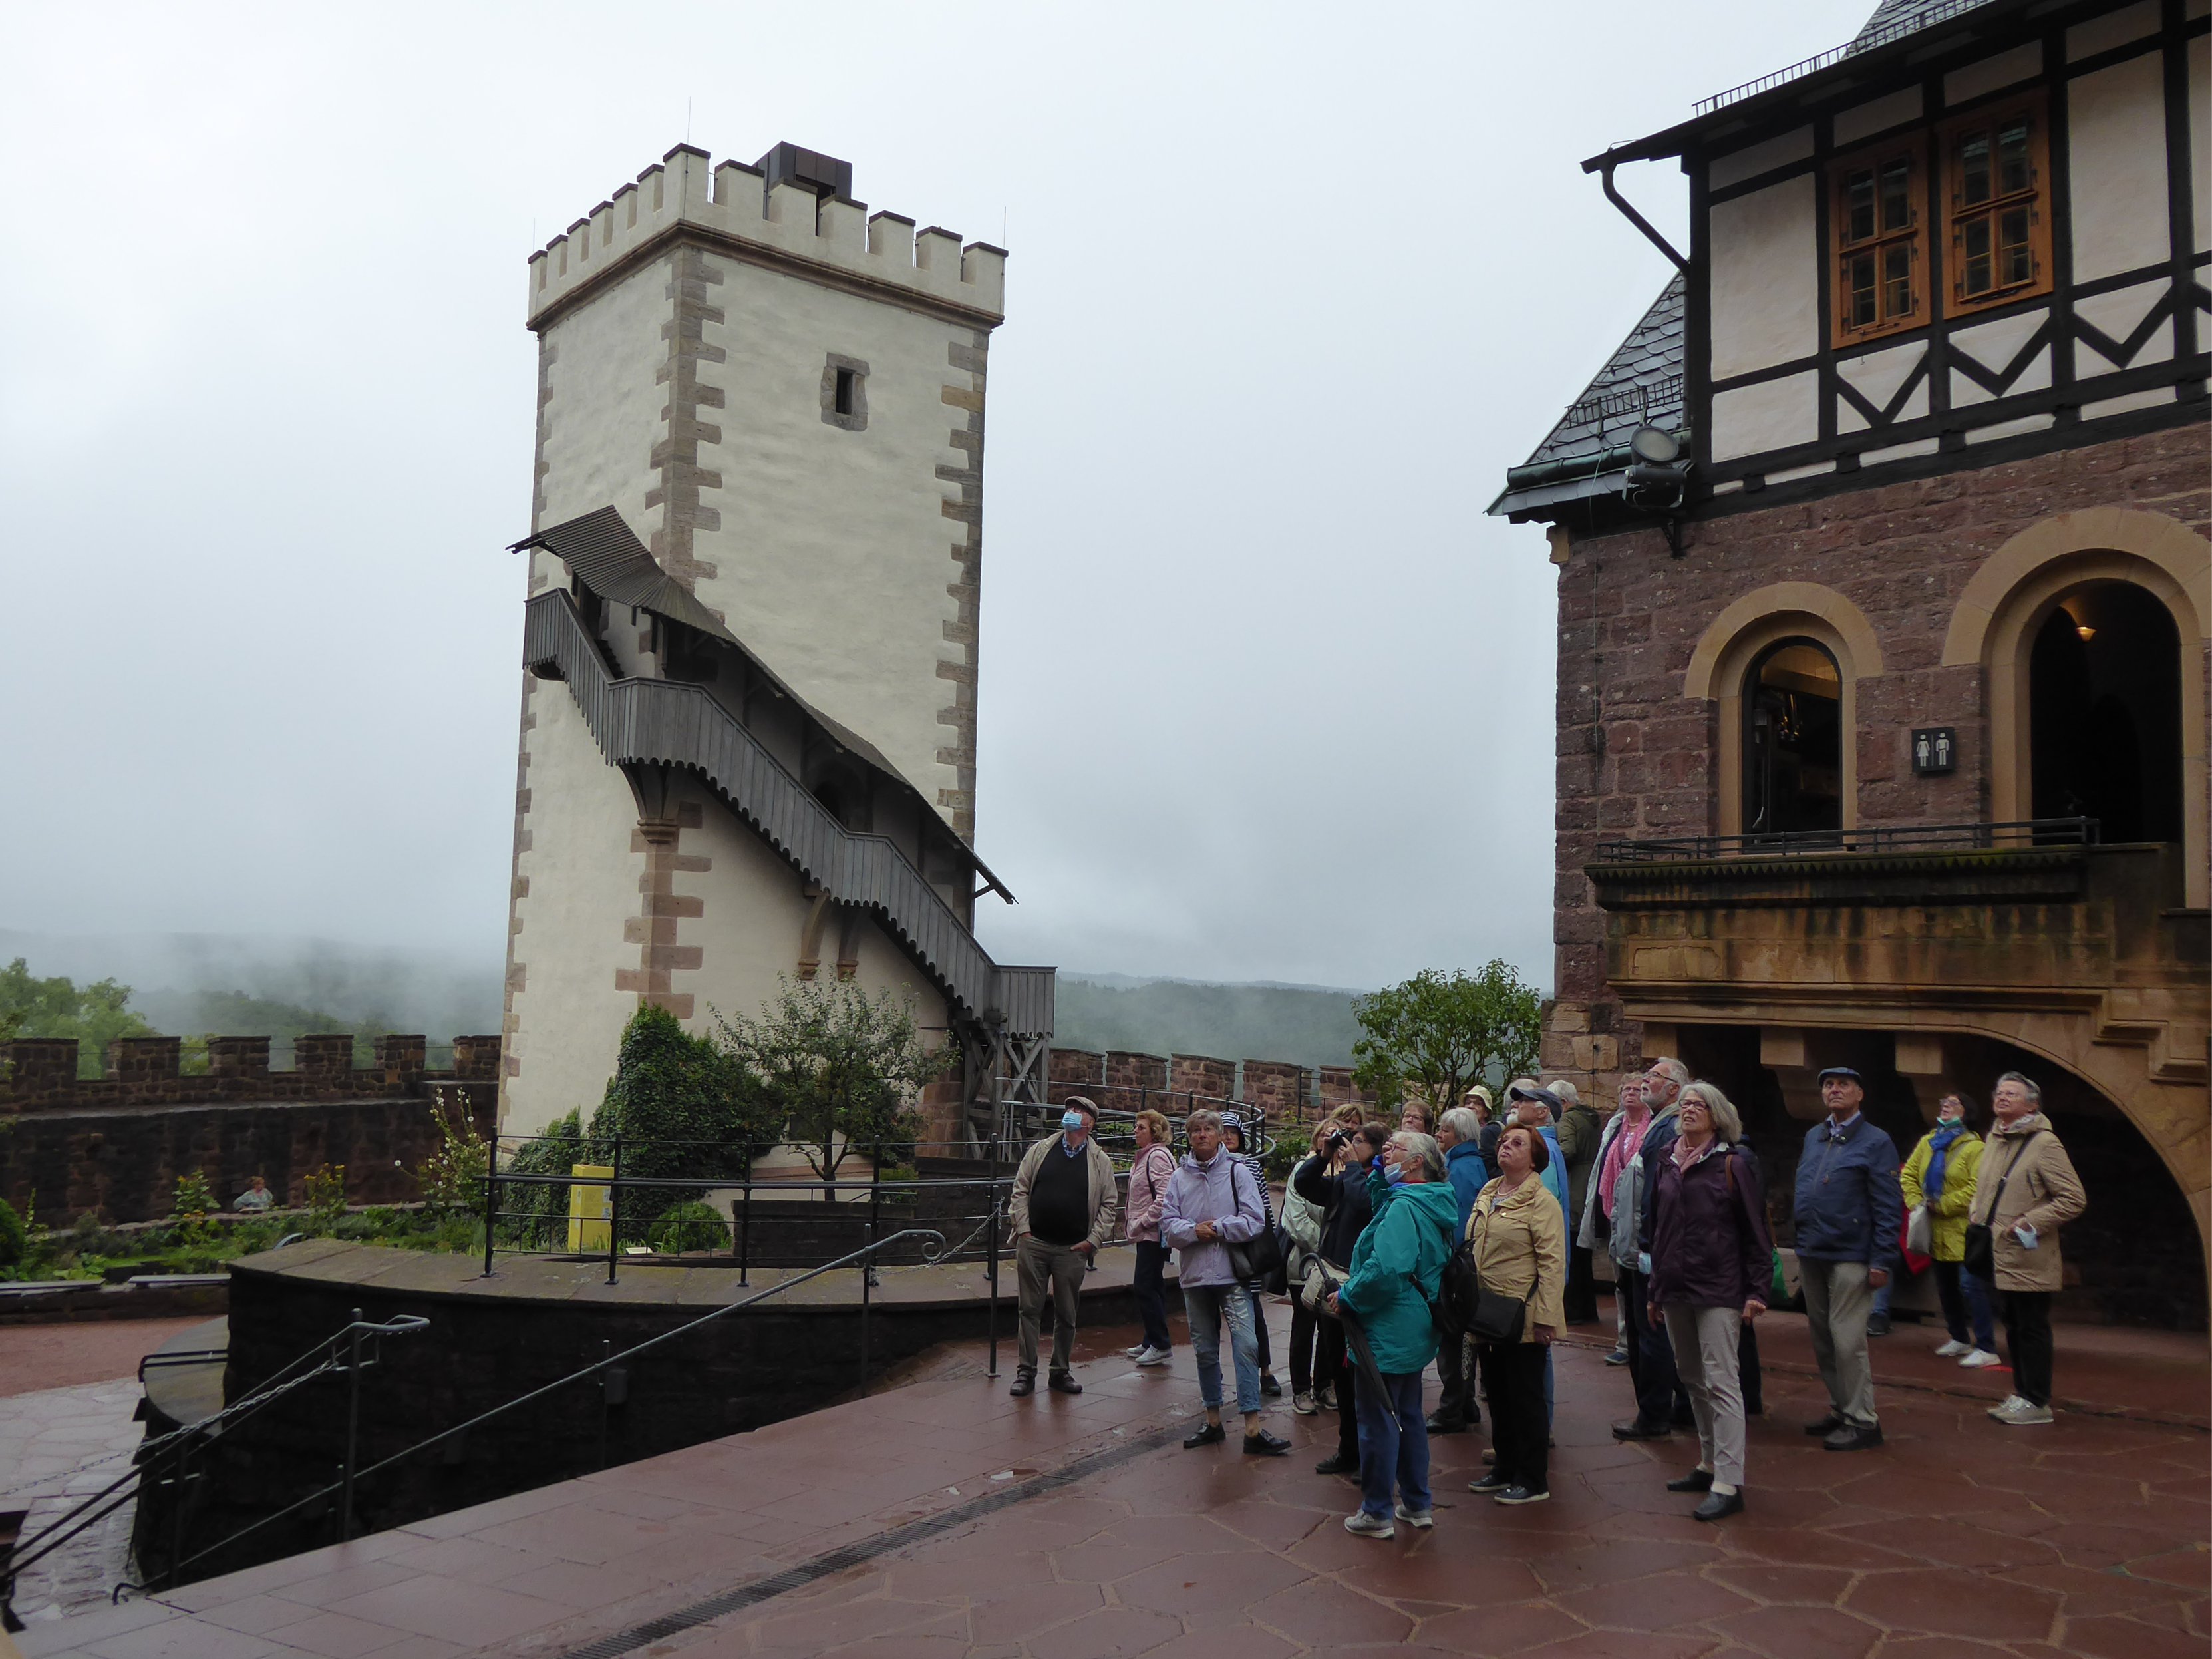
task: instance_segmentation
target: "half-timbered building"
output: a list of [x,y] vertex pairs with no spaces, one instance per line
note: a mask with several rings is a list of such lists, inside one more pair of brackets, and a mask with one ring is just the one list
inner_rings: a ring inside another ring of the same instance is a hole
[[[1788,1177],[1822,1065],[1850,1061],[1875,1080],[1870,1111],[1900,1138],[1917,1133],[1948,1088],[1981,1096],[2009,1068],[2035,1076],[2091,1186],[2092,1209],[2068,1251],[2076,1309],[2097,1316],[2202,1325],[2212,1172],[2208,1098],[2208,686],[2212,686],[2207,344],[2212,206],[2207,0],[1884,0],[1854,41],[1698,104],[1690,119],[1583,164],[1676,269],[1647,314],[1508,484],[1492,511],[1546,524],[1559,576],[1556,964],[1545,1058],[1599,1094],[1655,1055],[1676,1054],[1742,1102],[1787,1219]],[[1688,186],[1687,246],[1677,248],[1617,193],[1616,172],[1641,162],[1678,163]]]

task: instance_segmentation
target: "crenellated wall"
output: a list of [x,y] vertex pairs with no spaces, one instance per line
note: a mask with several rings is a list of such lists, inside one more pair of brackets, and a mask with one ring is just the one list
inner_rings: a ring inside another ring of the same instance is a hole
[[963,245],[957,234],[933,225],[916,231],[915,220],[884,210],[870,216],[864,203],[818,195],[809,186],[787,181],[765,191],[763,173],[733,159],[713,167],[708,152],[684,143],[615,192],[529,259],[527,317],[532,327],[601,279],[684,230],[702,235],[740,257],[799,267],[816,281],[851,284],[877,297],[961,312],[989,327],[1003,320],[1005,251],[980,241]]
[[170,1216],[177,1180],[195,1169],[205,1176],[219,1203],[227,1204],[259,1173],[286,1205],[303,1204],[305,1177],[325,1163],[344,1166],[350,1203],[402,1203],[421,1197],[408,1172],[444,1144],[437,1114],[466,1112],[483,1135],[492,1132],[500,1051],[496,1036],[457,1037],[452,1069],[428,1069],[422,1035],[380,1036],[369,1066],[354,1065],[352,1036],[332,1033],[295,1039],[293,1070],[271,1070],[269,1037],[211,1037],[205,1073],[183,1074],[180,1040],[169,1036],[110,1042],[103,1078],[79,1079],[76,1040],[17,1040],[0,1048],[0,1199],[49,1226],[62,1228],[88,1211],[113,1225]]
[[1338,1104],[1375,1099],[1353,1083],[1348,1067],[1310,1068],[1292,1062],[1248,1058],[1239,1061],[1192,1055],[1163,1056],[1119,1051],[1106,1053],[1055,1046],[1051,1054],[1047,1102],[1056,1105],[1073,1095],[1084,1095],[1108,1110],[1131,1112],[1149,1105],[1175,1116],[1196,1102],[1237,1101],[1263,1108],[1270,1124],[1309,1123]]

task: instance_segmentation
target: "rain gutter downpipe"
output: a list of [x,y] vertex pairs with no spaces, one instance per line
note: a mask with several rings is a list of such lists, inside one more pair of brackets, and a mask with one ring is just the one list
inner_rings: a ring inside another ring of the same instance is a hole
[[1620,158],[1609,154],[1583,162],[1584,172],[1598,171],[1604,196],[1686,277],[1690,270],[1688,259],[1671,245],[1641,213],[1618,192],[1613,177]]

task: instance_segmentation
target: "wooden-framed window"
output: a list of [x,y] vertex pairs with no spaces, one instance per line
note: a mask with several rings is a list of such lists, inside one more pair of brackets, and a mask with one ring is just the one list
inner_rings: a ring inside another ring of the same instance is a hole
[[2045,99],[2040,95],[2005,102],[1948,125],[1943,128],[1944,191],[1948,223],[1947,312],[1966,312],[2048,291],[2051,285],[2051,229],[2048,195],[2048,127]]
[[1836,260],[1834,341],[1839,345],[1922,326],[1929,320],[1925,240],[1925,139],[1917,135],[1846,157],[1832,168],[1831,230]]

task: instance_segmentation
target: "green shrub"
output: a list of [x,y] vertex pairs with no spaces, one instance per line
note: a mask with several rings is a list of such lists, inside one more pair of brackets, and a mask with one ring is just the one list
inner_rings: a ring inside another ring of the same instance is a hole
[[323,1235],[331,1235],[345,1211],[346,1186],[345,1166],[325,1163],[305,1178],[305,1192],[308,1211],[307,1230]]
[[28,1247],[28,1231],[18,1213],[3,1200],[0,1200],[0,1266],[13,1267],[21,1262]]
[[648,1241],[657,1253],[675,1254],[691,1251],[728,1249],[732,1238],[727,1221],[709,1205],[698,1201],[686,1201],[665,1211],[653,1226]]

